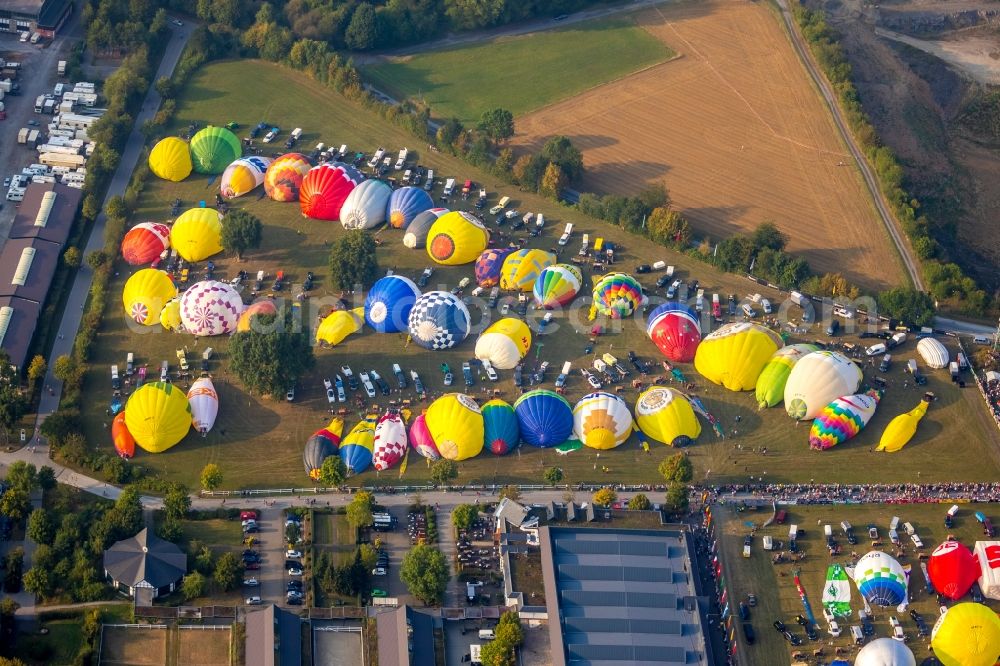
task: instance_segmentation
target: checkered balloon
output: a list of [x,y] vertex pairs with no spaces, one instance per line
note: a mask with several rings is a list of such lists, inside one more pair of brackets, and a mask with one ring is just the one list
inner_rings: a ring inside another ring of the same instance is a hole
[[443,291],[431,291],[417,298],[409,315],[408,326],[411,337],[417,344],[425,348],[435,350],[448,349],[463,341],[470,332],[470,314],[463,302],[456,295]]
[[407,449],[407,436],[405,426],[399,413],[388,412],[380,418],[375,429],[373,462],[376,470],[381,471],[389,469],[403,458]]
[[185,330],[198,336],[212,336],[230,333],[236,330],[238,320],[244,306],[240,294],[229,284],[209,280],[196,283],[182,295],[180,303],[181,320]]

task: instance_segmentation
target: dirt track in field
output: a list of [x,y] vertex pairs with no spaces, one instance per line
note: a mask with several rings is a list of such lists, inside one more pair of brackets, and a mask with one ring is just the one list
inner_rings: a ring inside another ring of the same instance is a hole
[[901,282],[900,264],[869,199],[859,173],[837,133],[829,113],[796,56],[774,13],[761,3],[715,0],[653,9],[639,15],[640,24],[682,55],[678,58],[518,119],[516,144],[537,146],[549,135],[564,134],[583,150],[587,174],[581,190],[634,194],[648,183],[663,179],[676,205],[686,214],[699,236],[706,234],[717,240],[771,219],[791,237],[788,249],[806,258],[816,272],[842,272],[848,279],[875,290]]

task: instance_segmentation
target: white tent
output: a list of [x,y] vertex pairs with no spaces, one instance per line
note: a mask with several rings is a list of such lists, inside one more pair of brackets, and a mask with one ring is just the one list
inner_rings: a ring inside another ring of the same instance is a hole
[[928,337],[922,339],[918,342],[917,349],[918,353],[928,366],[935,369],[939,369],[947,367],[949,363],[949,353],[946,347],[939,341],[933,338]]

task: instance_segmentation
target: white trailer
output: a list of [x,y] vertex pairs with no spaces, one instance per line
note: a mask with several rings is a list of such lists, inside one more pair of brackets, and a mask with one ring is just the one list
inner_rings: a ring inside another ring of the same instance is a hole
[[27,142],[27,138],[29,133],[29,128],[20,128],[18,134],[17,142],[20,144],[24,144]]
[[73,128],[74,129],[88,129],[100,119],[98,117],[75,114],[60,114],[58,121],[59,125]]
[[61,76],[66,74],[67,61],[63,60],[57,61],[57,74]]
[[65,166],[73,168],[82,166],[86,163],[86,159],[83,155],[75,154],[51,153],[44,153],[39,156],[40,162],[48,166]]
[[55,144],[51,143],[42,144],[37,147],[38,153],[60,153],[68,155],[78,155],[80,152],[80,148],[72,146]]
[[402,170],[408,156],[408,149],[404,147],[404,148],[400,150],[398,154],[398,158],[395,164],[395,170]]

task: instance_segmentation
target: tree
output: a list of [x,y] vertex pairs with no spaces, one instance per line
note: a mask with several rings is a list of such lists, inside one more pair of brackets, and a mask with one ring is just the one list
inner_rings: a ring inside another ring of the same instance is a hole
[[211,575],[214,569],[214,556],[212,550],[207,546],[196,547],[197,542],[192,542],[191,550],[196,553],[194,565],[194,569],[204,575]]
[[516,486],[510,485],[505,485],[500,490],[498,494],[500,499],[507,498],[513,501],[518,501],[522,498],[519,490]]
[[437,145],[442,148],[451,149],[456,140],[464,131],[464,127],[458,118],[452,118],[442,122],[437,129],[435,136]]
[[53,489],[56,485],[55,473],[52,467],[45,465],[39,469],[36,480],[38,485],[42,490],[47,491]]
[[27,377],[32,382],[36,382],[44,378],[47,371],[47,363],[44,357],[40,355],[37,355],[32,358],[27,371]]
[[11,365],[9,357],[5,350],[0,349],[0,426],[7,429],[13,428],[25,413],[28,407],[28,402],[20,387],[18,373],[16,369]]
[[97,250],[87,254],[86,261],[88,265],[92,270],[97,270],[108,262],[108,254],[103,250]]
[[561,468],[552,466],[544,470],[543,477],[544,481],[550,485],[554,485],[560,482],[563,478],[563,472]]
[[7,490],[0,498],[0,512],[8,517],[15,522],[19,522],[27,516],[31,508],[30,500],[27,492],[20,488],[14,487]]
[[235,254],[237,261],[241,261],[244,251],[253,248],[259,248],[262,236],[262,225],[259,219],[244,209],[236,209],[227,213],[223,218],[222,223],[221,244],[224,249]]
[[112,196],[106,203],[105,208],[105,214],[110,218],[116,218],[123,219],[127,217],[127,209],[123,196]]
[[254,320],[258,324],[247,331],[239,331],[232,337],[229,349],[231,367],[246,387],[261,394],[273,396],[283,395],[289,385],[294,384],[298,377],[311,368],[315,362],[311,342],[306,332],[301,330],[289,319],[278,320],[279,315],[257,315]]
[[200,483],[205,490],[214,490],[221,486],[223,481],[223,475],[219,466],[214,463],[208,463],[202,470],[200,476]]
[[638,199],[651,211],[657,208],[668,208],[671,203],[671,199],[664,183],[660,181],[648,186],[639,192]]
[[224,591],[231,591],[240,585],[243,572],[243,567],[233,552],[224,552],[218,559],[216,563],[213,578],[216,584]]
[[502,108],[494,108],[484,111],[477,128],[495,141],[504,141],[512,137],[515,133],[514,118],[511,112]]
[[361,561],[364,566],[366,571],[372,570],[377,564],[378,553],[374,547],[370,544],[364,543],[359,546],[358,551]]
[[74,358],[68,355],[61,355],[56,360],[53,369],[53,373],[57,379],[66,383],[75,383],[80,376],[81,370],[78,364]]
[[659,472],[668,483],[675,481],[683,483],[689,482],[693,477],[693,468],[690,460],[684,453],[675,453],[662,461],[658,468]]
[[68,409],[59,409],[46,417],[40,428],[41,434],[48,439],[51,445],[58,447],[62,445],[69,436],[80,431],[80,415],[78,410]]
[[935,316],[935,306],[933,298],[929,294],[907,287],[897,287],[877,294],[877,303],[881,311],[879,314],[898,319],[908,324],[923,326],[930,324]]
[[592,496],[592,500],[595,505],[607,507],[609,506],[617,500],[617,494],[611,487],[603,487],[596,491]]
[[338,455],[334,454],[325,458],[321,466],[319,474],[319,482],[328,487],[338,486],[343,482],[346,477],[346,467],[342,458]]
[[567,185],[567,179],[562,170],[559,166],[553,163],[549,163],[546,167],[542,177],[539,189],[539,193],[543,195],[554,199],[558,199],[561,192]]
[[548,139],[541,150],[540,157],[546,162],[557,165],[570,182],[578,180],[583,174],[584,169],[582,152],[566,137],[559,134]]
[[669,484],[665,499],[665,503],[667,508],[676,513],[681,513],[687,510],[689,502],[687,486],[683,483],[674,481]]
[[627,505],[630,510],[638,510],[642,511],[651,509],[651,504],[646,495],[640,493],[630,498]]
[[430,477],[433,483],[437,486],[447,485],[451,481],[458,477],[458,467],[454,461],[442,458],[434,462],[431,468]]
[[751,243],[755,249],[769,248],[778,251],[783,251],[787,244],[788,239],[787,235],[780,231],[774,223],[770,221],[764,221],[756,227],[750,236]]
[[178,484],[173,484],[164,497],[164,508],[167,519],[170,520],[178,521],[184,518],[191,507],[191,499],[185,486]]
[[19,460],[12,463],[8,470],[6,480],[8,485],[22,490],[28,493],[37,485],[37,472],[34,464]]
[[451,515],[452,523],[457,530],[465,530],[470,528],[475,522],[479,513],[478,508],[472,505],[466,504],[460,504],[453,509]]
[[537,191],[541,179],[547,164],[542,158],[537,155],[524,154],[517,159],[512,168],[512,174],[516,182],[532,191]]
[[691,234],[690,227],[686,219],[679,212],[663,207],[657,207],[652,210],[647,219],[647,232],[653,241],[663,245],[679,247],[684,250],[690,242]]
[[181,589],[184,599],[187,601],[203,596],[206,584],[206,578],[200,573],[196,571],[185,576],[182,581]]
[[410,549],[404,557],[401,564],[399,575],[410,593],[427,605],[437,605],[442,601],[450,576],[446,558],[437,548],[424,544],[419,544]]
[[352,50],[369,50],[375,46],[377,39],[377,26],[375,9],[371,4],[364,2],[357,6],[344,33],[345,44]]
[[164,99],[167,99],[175,97],[177,92],[176,87],[173,81],[170,77],[164,76],[156,80],[155,85],[155,89],[160,96]]
[[50,596],[54,589],[54,585],[49,570],[38,566],[33,566],[23,575],[23,588],[27,591],[39,597],[45,597]]
[[82,259],[80,250],[75,247],[70,247],[63,253],[63,261],[66,266],[70,268],[77,268],[80,266]]
[[372,524],[373,518],[374,495],[367,491],[358,491],[346,508],[346,516],[349,524],[356,528],[364,527]]
[[183,536],[183,529],[178,518],[168,517],[160,524],[157,530],[157,535],[162,539],[175,543],[179,543]]
[[359,229],[347,232],[333,242],[329,258],[331,280],[335,289],[346,290],[367,289],[378,277],[380,272],[376,253],[376,244],[373,236]]
[[43,508],[37,508],[31,512],[28,521],[26,531],[27,537],[37,544],[52,544],[55,533],[55,525],[48,511]]

